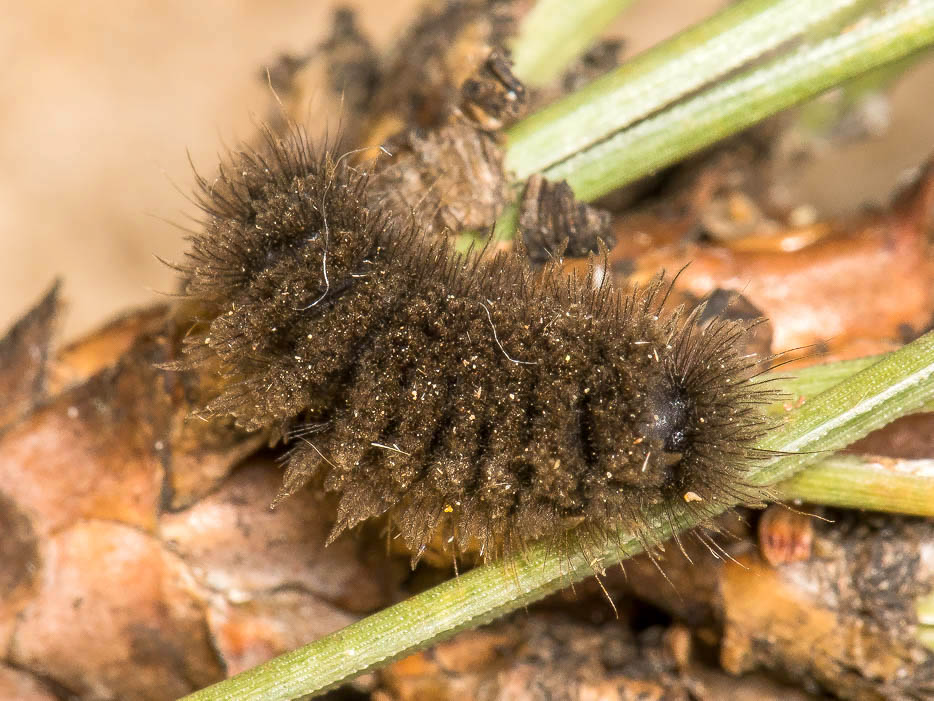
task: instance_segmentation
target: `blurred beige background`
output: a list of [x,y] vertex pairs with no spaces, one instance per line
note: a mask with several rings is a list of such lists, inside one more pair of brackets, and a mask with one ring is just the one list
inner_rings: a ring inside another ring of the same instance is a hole
[[[202,172],[210,172],[219,150],[252,132],[251,119],[263,116],[269,104],[269,89],[257,75],[283,51],[302,52],[319,40],[327,30],[335,0],[214,0],[111,3],[94,0],[78,3],[37,0],[0,3],[0,220],[0,328],[4,328],[60,274],[68,307],[62,335],[67,338],[92,328],[121,309],[147,302],[174,288],[173,274],[153,257],[179,259],[183,234],[163,220],[182,222],[193,209],[184,199],[192,181],[187,152]],[[831,174],[855,169],[872,170],[863,189],[885,197],[895,171],[922,158],[918,143],[932,144],[929,107],[895,112],[903,120],[897,158],[891,159],[892,145],[880,143],[823,173],[812,169],[802,175],[802,184],[811,191]],[[629,41],[630,55],[710,13],[721,0],[640,0],[621,19],[617,26]],[[360,23],[379,46],[386,46],[405,26],[419,0],[352,0],[341,3],[359,8]],[[934,94],[934,72],[928,64],[920,73],[928,95]],[[852,183],[843,181],[836,196],[854,197]],[[909,108],[915,106],[917,90],[906,90]]]
[[[76,3],[41,0],[0,5],[0,53],[3,69],[0,79],[0,327],[4,327],[59,275],[63,276],[67,308],[65,336],[89,329],[118,310],[154,299],[156,292],[173,290],[173,274],[153,257],[179,258],[182,234],[162,219],[184,222],[184,213],[194,211],[179,191],[190,192],[192,179],[186,150],[201,170],[209,172],[223,143],[233,143],[251,133],[251,118],[264,116],[269,98],[268,88],[258,77],[262,65],[274,61],[281,51],[303,52],[327,31],[335,2],[299,0],[244,1],[216,0],[111,3],[94,0]],[[375,3],[360,17],[364,28],[386,40],[404,25],[414,0],[396,0],[392,3]]]

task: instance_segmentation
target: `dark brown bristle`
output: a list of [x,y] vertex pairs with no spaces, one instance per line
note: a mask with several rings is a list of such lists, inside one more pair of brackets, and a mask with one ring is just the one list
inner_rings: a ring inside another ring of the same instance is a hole
[[521,254],[455,254],[444,241],[425,237],[390,212],[374,212],[366,202],[367,178],[327,153],[315,154],[299,130],[281,140],[268,135],[265,151],[236,154],[215,183],[202,182],[201,201],[207,216],[204,232],[193,237],[186,270],[187,288],[213,315],[202,334],[188,339],[190,364],[219,364],[226,388],[207,409],[234,416],[241,427],[288,436],[292,427],[316,426],[315,432],[294,431],[283,493],[292,493],[317,474],[326,489],[342,495],[333,534],[391,510],[393,523],[412,552],[418,554],[440,528],[458,550],[478,543],[488,556],[541,537],[557,537],[576,522],[598,532],[620,522],[643,534],[649,509],[680,501],[703,516],[738,500],[756,500],[757,492],[744,481],[756,439],[768,428],[758,406],[769,393],[751,381],[755,362],[739,354],[746,325],[718,318],[702,328],[699,312],[661,314],[666,284],[660,277],[644,289],[621,293],[589,276],[571,280],[553,266],[534,274]]

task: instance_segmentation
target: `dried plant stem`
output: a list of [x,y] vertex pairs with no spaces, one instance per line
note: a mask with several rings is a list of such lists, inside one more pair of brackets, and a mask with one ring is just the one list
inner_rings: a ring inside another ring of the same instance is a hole
[[[480,567],[364,619],[344,629],[186,698],[203,701],[234,698],[269,701],[319,693],[428,645],[522,607],[643,549],[639,539],[626,532],[617,533],[601,552],[584,553],[571,547],[571,556],[545,544],[534,545],[522,556]],[[787,422],[764,440],[763,448],[792,452],[757,470],[754,482],[767,486],[790,477],[796,470],[822,457],[817,451],[837,450],[897,417],[912,412],[934,397],[934,333],[924,336],[820,394],[790,414]],[[673,535],[672,520],[658,516],[648,537],[660,541]],[[674,518],[681,531],[696,524],[686,506]]]
[[778,485],[777,492],[784,498],[831,506],[854,508],[929,517],[934,517],[934,460],[900,460],[850,455],[838,455],[823,459]]

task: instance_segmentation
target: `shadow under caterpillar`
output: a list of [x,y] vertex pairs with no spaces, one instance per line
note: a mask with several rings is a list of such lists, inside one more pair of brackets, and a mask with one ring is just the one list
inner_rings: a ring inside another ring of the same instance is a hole
[[364,173],[326,151],[316,153],[301,130],[293,127],[282,139],[267,132],[264,147],[233,154],[214,183],[199,179],[200,203],[206,215],[203,231],[193,235],[183,270],[186,291],[209,316],[186,341],[186,367],[204,367],[218,371],[223,389],[206,407],[207,412],[232,416],[244,429],[264,431],[291,442],[281,499],[314,479],[341,498],[331,538],[364,520],[390,511],[393,526],[416,560],[439,529],[455,552],[476,546],[487,557],[519,548],[536,538],[558,538],[577,523],[597,535],[623,524],[643,538],[649,510],[679,501],[703,519],[734,502],[756,502],[762,494],[745,481],[750,461],[762,456],[754,444],[770,425],[759,407],[773,397],[756,379],[756,361],[742,354],[740,342],[749,324],[717,318],[704,327],[698,322],[702,309],[662,313],[669,286],[661,277],[642,289],[620,290],[591,274],[582,279],[567,276],[554,265],[534,272],[521,252],[457,254],[442,238],[424,236],[415,223],[379,209]]

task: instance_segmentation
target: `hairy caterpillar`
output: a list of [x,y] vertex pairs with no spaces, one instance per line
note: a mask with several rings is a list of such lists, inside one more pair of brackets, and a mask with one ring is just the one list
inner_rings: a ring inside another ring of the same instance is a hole
[[743,480],[757,439],[768,427],[758,407],[770,392],[754,381],[754,363],[738,349],[748,325],[719,318],[701,327],[701,311],[662,313],[667,284],[660,278],[645,288],[624,292],[594,278],[572,279],[553,266],[534,273],[521,253],[458,255],[441,239],[422,236],[416,224],[378,209],[364,174],[328,152],[316,153],[300,130],[294,128],[282,139],[267,133],[265,147],[233,154],[215,182],[200,181],[200,202],[207,216],[203,231],[192,236],[185,266],[186,289],[209,317],[186,341],[186,365],[217,369],[223,389],[207,406],[209,412],[233,416],[243,429],[267,431],[290,442],[282,497],[315,480],[341,497],[331,538],[364,520],[390,511],[393,525],[416,558],[438,529],[457,551],[476,545],[488,556],[541,537],[558,537],[576,523],[595,533],[620,522],[643,534],[647,509],[680,501],[702,516],[736,500],[755,501],[758,493]]

